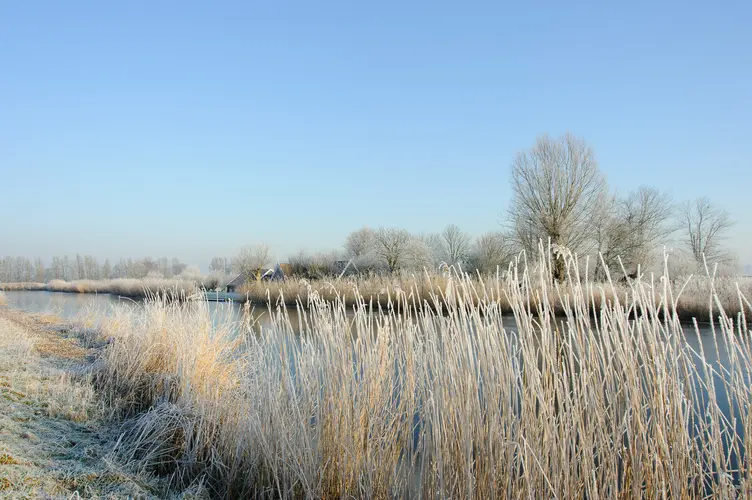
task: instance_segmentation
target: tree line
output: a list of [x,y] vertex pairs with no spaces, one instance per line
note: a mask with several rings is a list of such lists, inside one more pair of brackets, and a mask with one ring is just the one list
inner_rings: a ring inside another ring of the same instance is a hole
[[120,259],[113,263],[107,258],[101,264],[94,255],[77,255],[71,258],[66,255],[52,257],[50,264],[46,266],[41,258],[32,259],[25,257],[5,257],[0,260],[0,281],[9,282],[48,282],[56,279],[68,281],[83,279],[99,280],[104,279],[129,278],[141,279],[149,277],[171,278],[183,275],[197,275],[201,272],[195,267],[187,265],[176,258],[156,258],[147,257],[139,259],[125,258]]
[[[632,276],[640,269],[650,269],[657,264],[665,246],[673,248],[672,263],[681,273],[700,271],[706,262],[734,269],[737,265],[735,257],[723,244],[733,223],[730,214],[704,197],[678,204],[667,194],[647,185],[625,194],[612,190],[600,168],[593,150],[582,138],[566,134],[560,137],[540,136],[532,146],[516,155],[511,166],[512,197],[497,229],[474,238],[452,223],[439,232],[415,234],[396,227],[361,228],[348,235],[341,250],[312,254],[301,252],[288,258],[289,268],[295,275],[312,278],[342,274],[346,265],[353,272],[372,273],[420,272],[424,269],[458,266],[467,272],[487,274],[506,267],[513,258],[524,250],[530,258],[537,258],[541,248],[550,253],[554,278],[560,280],[565,277],[564,253],[593,257],[591,271],[597,279],[605,278],[607,270]],[[0,281],[24,281],[164,277],[199,274],[198,268],[191,268],[174,258],[121,259],[113,265],[107,259],[100,265],[92,255],[53,257],[51,265],[46,268],[39,258],[9,257],[0,260]],[[209,264],[210,273],[217,276],[242,275],[256,278],[270,265],[269,246],[263,243],[243,248],[235,257],[213,257]]]
[[[553,278],[559,280],[565,277],[564,255],[568,253],[592,257],[590,271],[596,279],[605,279],[607,270],[617,275],[635,276],[639,270],[655,270],[666,247],[671,251],[671,263],[675,272],[681,273],[702,271],[706,262],[711,265],[719,264],[732,272],[738,266],[735,257],[723,244],[733,223],[729,214],[704,197],[678,204],[667,194],[649,186],[642,186],[629,193],[621,194],[610,187],[596,160],[595,153],[585,140],[569,133],[560,137],[540,136],[532,147],[517,154],[511,166],[512,199],[501,219],[499,229],[474,238],[452,223],[439,233],[413,234],[404,229],[383,227],[375,229],[365,227],[350,234],[345,241],[343,250],[311,255],[300,253],[289,258],[291,267],[296,274],[312,277],[338,274],[345,259],[361,272],[393,273],[403,271],[413,272],[443,266],[459,266],[467,272],[489,273],[505,266],[523,250],[531,258],[539,257],[540,247],[550,254]],[[262,258],[269,252],[257,254],[250,246],[244,253],[254,256],[252,268],[266,265]],[[242,271],[247,258],[237,260],[236,271]]]

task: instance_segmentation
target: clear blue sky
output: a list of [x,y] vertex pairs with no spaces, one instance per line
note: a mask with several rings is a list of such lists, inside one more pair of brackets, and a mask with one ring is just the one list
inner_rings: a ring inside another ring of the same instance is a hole
[[435,231],[452,222],[473,234],[495,229],[510,200],[510,164],[516,152],[530,146],[538,134],[571,131],[590,142],[611,185],[625,192],[643,183],[657,187],[681,200],[705,194],[732,213],[737,222],[730,244],[746,263],[752,263],[752,15],[752,3],[674,2],[517,2],[512,7],[500,2],[149,2],[9,1],[0,3],[0,195],[4,214],[0,219],[0,254],[40,255],[91,253],[99,257],[169,255],[204,266],[212,255],[230,255],[243,245],[266,240],[281,258],[298,249],[339,248],[348,232],[362,226],[401,226],[413,231]]

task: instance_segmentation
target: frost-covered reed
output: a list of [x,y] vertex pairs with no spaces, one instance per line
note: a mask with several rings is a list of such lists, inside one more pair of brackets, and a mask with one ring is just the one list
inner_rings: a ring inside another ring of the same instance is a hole
[[[633,282],[624,290],[583,280],[552,286],[544,271],[517,267],[503,280],[479,283],[462,277],[448,278],[425,303],[412,290],[394,291],[384,308],[361,298],[348,306],[341,296],[326,301],[311,289],[299,309],[300,324],[293,326],[284,306],[269,306],[266,327],[232,316],[213,318],[203,302],[147,301],[142,308],[118,309],[101,331],[109,339],[96,380],[114,415],[126,419],[117,453],[137,470],[170,475],[177,489],[201,483],[219,496],[294,498],[378,498],[410,496],[432,498],[682,498],[712,495],[722,499],[752,494],[748,452],[752,422],[750,378],[752,351],[746,317],[752,309],[741,293],[737,298],[745,308],[733,317],[722,312],[707,339],[682,326],[676,313],[677,298],[668,279]],[[497,299],[504,297],[514,316],[503,315]],[[559,302],[563,316],[556,316],[552,296]]]

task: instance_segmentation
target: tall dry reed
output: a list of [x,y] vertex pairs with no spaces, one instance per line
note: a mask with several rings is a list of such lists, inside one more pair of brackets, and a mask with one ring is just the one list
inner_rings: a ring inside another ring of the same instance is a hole
[[[311,288],[298,308],[299,324],[293,325],[284,305],[268,307],[266,324],[261,325],[231,317],[212,318],[206,304],[147,301],[143,308],[119,309],[102,329],[110,339],[97,380],[114,413],[127,419],[117,452],[136,468],[171,476],[177,488],[199,481],[210,486],[216,496],[303,498],[380,498],[409,496],[431,498],[643,498],[746,497],[752,494],[750,468],[752,338],[745,319],[752,307],[741,293],[736,297],[742,306],[736,317],[717,310],[721,300],[711,282],[708,308],[721,316],[704,338],[696,328],[684,329],[677,313],[678,296],[667,277],[630,283],[626,289],[576,280],[564,285],[551,284],[544,265],[535,270],[517,266],[504,280],[481,282],[455,276],[435,288],[429,304],[412,290],[394,291],[384,307],[355,293],[353,301],[337,295],[325,298]],[[503,296],[514,315],[505,317],[498,302]],[[580,275],[576,262],[569,261],[570,276]]]

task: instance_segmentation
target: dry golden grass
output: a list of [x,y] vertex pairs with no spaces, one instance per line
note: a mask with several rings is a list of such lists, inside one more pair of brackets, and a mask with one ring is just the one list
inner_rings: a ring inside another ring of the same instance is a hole
[[19,282],[11,283],[5,282],[0,284],[0,291],[42,291],[46,290],[47,285],[45,283],[27,282]]
[[142,298],[157,295],[166,295],[171,298],[180,299],[192,294],[200,284],[193,280],[183,279],[172,279],[150,278],[142,279],[121,278],[109,280],[80,280],[72,281],[52,280],[46,285],[46,290],[50,291],[76,293],[108,293],[133,298]]
[[21,463],[13,457],[6,453],[2,453],[1,455],[0,453],[0,465],[20,465]]
[[[298,302],[307,303],[315,298],[331,302],[344,302],[347,307],[353,307],[362,301],[384,308],[390,304],[401,306],[401,302],[393,299],[403,293],[407,293],[407,304],[426,304],[430,307],[446,309],[447,286],[450,280],[445,276],[424,274],[387,277],[375,277],[312,281],[292,278],[282,282],[254,282],[244,285],[239,291],[251,302],[261,306],[283,304],[294,307]],[[681,320],[690,322],[694,319],[703,322],[709,322],[711,312],[721,307],[731,318],[743,310],[744,304],[740,302],[739,294],[752,298],[752,280],[742,278],[738,279],[723,277],[714,280],[706,276],[688,276],[670,280],[671,294],[676,297],[675,310]],[[514,307],[500,283],[510,282],[519,284],[519,276],[505,278],[469,276],[462,278],[468,286],[455,292],[460,293],[468,292],[462,299],[465,306],[478,307],[485,301],[492,303],[504,314],[512,314]],[[598,283],[604,289],[603,293],[590,298],[594,303],[594,310],[599,309],[601,300],[611,303],[618,299],[624,302],[631,290],[627,283]],[[659,276],[649,276],[642,279],[645,286],[651,284],[652,302],[655,307],[660,305],[662,287]],[[545,291],[556,315],[563,315],[565,305],[559,301],[559,292],[548,286]],[[527,289],[525,300],[532,301],[538,299],[544,291],[541,287]],[[567,293],[572,293],[570,282],[559,285],[558,289]]]

